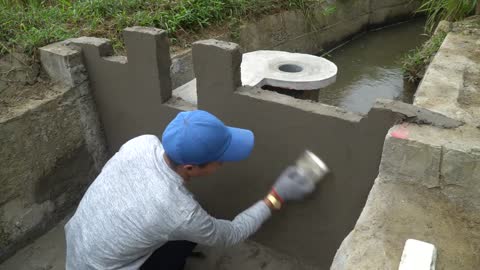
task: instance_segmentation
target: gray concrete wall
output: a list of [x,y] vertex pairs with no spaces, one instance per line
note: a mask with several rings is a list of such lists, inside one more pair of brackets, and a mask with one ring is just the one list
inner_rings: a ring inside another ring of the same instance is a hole
[[70,40],[65,43],[78,47],[83,53],[83,58],[88,71],[88,75],[96,103],[104,129],[110,152],[114,153],[120,145],[130,138],[143,134],[159,134],[170,120],[180,110],[162,104],[170,99],[172,90],[170,76],[170,68],[171,62],[168,42],[165,31],[151,28],[132,27],[124,30],[124,36],[127,53],[127,57],[117,56],[112,56],[113,50],[108,40],[96,38],[88,38],[84,37]]
[[[232,218],[238,213],[264,196],[281,170],[307,148],[319,154],[327,163],[333,172],[311,199],[301,204],[293,204],[270,220],[255,238],[268,246],[309,261],[323,268],[328,267],[337,247],[353,226],[362,207],[377,171],[384,136],[388,128],[402,117],[398,114],[382,107],[374,108],[366,118],[331,106],[296,99],[271,92],[248,88],[240,88],[240,68],[241,54],[239,45],[211,40],[194,45],[194,58],[199,108],[212,112],[229,124],[251,129],[256,133],[256,146],[251,158],[244,162],[226,165],[220,173],[208,179],[199,179],[190,186],[204,207],[219,218]],[[127,51],[148,47],[152,43],[150,54],[163,56],[165,58],[147,57],[149,53],[143,49],[142,61],[134,60],[138,55],[129,55],[120,61],[108,54],[111,50],[106,40],[87,38],[74,39],[67,42],[81,48],[111,153],[115,152],[126,140],[140,134],[149,133],[161,135],[164,127],[182,107],[173,100],[161,99],[170,96],[171,90],[166,83],[162,89],[161,80],[168,80],[168,73],[162,73],[162,66],[169,66],[169,56],[157,50],[167,50],[163,32],[150,29],[138,28],[128,33],[132,36],[139,35],[143,38],[131,38],[127,45]],[[141,71],[150,72],[150,76],[143,75]]]
[[[203,206],[215,216],[221,218],[232,218],[241,211],[263,197],[283,168],[296,159],[298,154],[307,148],[323,157],[333,172],[320,186],[315,195],[305,202],[292,204],[272,218],[254,238],[258,241],[275,249],[306,260],[322,268],[328,268],[337,247],[352,228],[362,208],[377,172],[384,137],[388,129],[396,122],[406,119],[422,122],[434,122],[442,117],[430,112],[424,112],[410,105],[397,102],[378,102],[366,117],[334,107],[292,98],[288,96],[253,88],[241,88],[240,75],[241,48],[235,44],[211,40],[194,44],[193,58],[197,80],[198,107],[216,114],[228,124],[251,129],[256,133],[256,146],[250,159],[241,163],[228,164],[217,174],[207,179],[199,179],[193,182],[191,188]],[[81,50],[111,153],[115,152],[125,141],[135,136],[146,133],[161,135],[165,125],[181,110],[192,108],[172,97],[170,85],[163,80],[169,80],[169,60],[167,42],[162,31],[145,28],[131,28],[126,31],[128,57],[111,56],[111,48],[106,40],[94,38],[82,38],[66,41],[69,46]],[[443,119],[439,125],[459,125]],[[145,55],[131,54],[134,50],[143,51]]]
[[78,202],[84,190],[93,179],[106,160],[106,149],[86,78],[85,69],[81,62],[81,54],[47,47],[42,50],[41,55],[45,69],[52,77],[55,82],[47,89],[36,89],[45,93],[43,97],[34,92],[29,96],[25,97],[26,103],[16,109],[13,113],[0,116],[0,262],[34,238],[48,230],[66,215]]
[[[321,184],[313,197],[303,203],[293,203],[284,210],[276,214],[260,231],[255,237],[257,241],[286,253],[305,259],[323,269],[328,268],[338,246],[352,228],[364,204],[367,195],[377,174],[383,140],[388,128],[396,122],[409,117],[393,108],[397,102],[378,103],[365,118],[335,107],[292,98],[269,91],[252,88],[240,88],[240,48],[235,44],[210,40],[194,44],[193,55],[197,85],[199,107],[207,110],[219,116],[228,124],[253,130],[256,136],[256,144],[252,156],[246,161],[236,164],[227,164],[218,175],[204,180],[200,179],[192,183],[193,189],[204,206],[210,211],[220,217],[230,218],[263,196],[282,169],[293,162],[302,150],[309,149],[321,156],[332,170],[332,174]],[[202,68],[208,65],[208,69]]]

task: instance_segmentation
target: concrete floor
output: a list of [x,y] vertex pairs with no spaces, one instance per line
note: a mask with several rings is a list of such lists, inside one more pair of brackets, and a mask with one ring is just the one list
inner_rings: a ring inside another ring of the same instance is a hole
[[[267,270],[308,270],[317,268],[305,265],[300,260],[280,254],[268,248],[250,241],[244,243],[231,248],[221,249],[199,247],[198,250],[206,254],[206,258],[191,258],[187,263],[185,270],[203,270],[207,269],[214,270],[236,270],[245,269],[254,270],[258,269]],[[63,227],[66,222],[66,220],[59,224],[54,228],[31,244],[18,252],[12,257],[0,265],[0,270],[61,270],[65,269],[65,244]]]

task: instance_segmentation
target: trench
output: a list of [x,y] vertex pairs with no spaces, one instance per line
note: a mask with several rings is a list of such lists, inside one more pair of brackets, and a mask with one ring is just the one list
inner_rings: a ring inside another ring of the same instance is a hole
[[401,66],[401,58],[409,51],[419,46],[427,40],[427,36],[423,35],[424,19],[420,18],[414,20],[371,31],[360,36],[348,43],[333,51],[325,57],[335,63],[339,70],[336,83],[320,90],[318,101],[324,103],[344,108],[350,111],[362,113],[367,113],[375,102],[376,98],[382,98],[398,100],[408,103],[412,103],[416,86],[403,79],[403,72]]

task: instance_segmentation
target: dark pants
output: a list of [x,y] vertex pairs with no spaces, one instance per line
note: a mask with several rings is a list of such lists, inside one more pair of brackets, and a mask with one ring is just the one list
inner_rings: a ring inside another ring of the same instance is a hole
[[194,248],[195,248],[196,244],[188,241],[169,241],[154,252],[140,268],[142,270],[180,270],[184,269],[185,263],[187,258],[191,255]]

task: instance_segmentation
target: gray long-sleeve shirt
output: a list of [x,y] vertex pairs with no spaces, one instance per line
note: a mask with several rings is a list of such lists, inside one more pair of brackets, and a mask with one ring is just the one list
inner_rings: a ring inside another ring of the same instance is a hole
[[82,199],[74,215],[65,226],[67,247],[66,270],[100,269],[118,269],[127,270],[139,268],[154,250],[171,240],[186,240],[209,246],[227,246],[235,244],[245,239],[260,228],[261,224],[272,214],[264,202],[260,201],[240,214],[232,221],[215,219],[203,210],[183,184],[183,179],[168,166],[163,157],[164,151],[159,139],[152,135],[145,135],[133,139],[124,144],[121,148],[106,164],[97,178],[91,185]]

